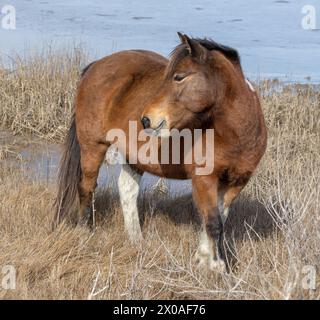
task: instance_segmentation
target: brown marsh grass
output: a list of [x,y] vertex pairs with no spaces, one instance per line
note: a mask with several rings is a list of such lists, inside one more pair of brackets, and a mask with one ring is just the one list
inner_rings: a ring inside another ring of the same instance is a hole
[[0,268],[9,264],[16,268],[16,289],[7,291],[0,287],[0,298],[7,299],[240,299],[320,299],[320,177],[319,173],[320,165],[319,149],[320,143],[320,88],[307,85],[284,86],[268,81],[258,84],[269,132],[268,150],[256,174],[232,208],[226,228],[228,244],[233,247],[235,266],[229,274],[204,274],[195,269],[192,258],[197,247],[198,219],[189,194],[173,199],[164,187],[158,186],[156,192],[147,191],[139,197],[143,225],[144,241],[140,247],[131,247],[123,230],[122,218],[116,193],[109,184],[99,189],[97,200],[97,227],[93,230],[79,226],[62,225],[52,233],[50,229],[52,214],[51,205],[55,192],[55,183],[29,177],[20,165],[19,148],[22,142],[28,146],[30,133],[44,140],[60,142],[65,134],[72,109],[72,100],[80,69],[86,59],[80,51],[52,53],[24,60],[16,59],[10,70],[3,71],[0,80],[0,105],[1,129],[12,132],[19,137],[1,140],[0,151]]
[[64,136],[66,126],[68,125],[73,106],[73,97],[81,69],[86,65],[88,59],[84,50],[80,46],[73,49],[63,49],[55,50],[49,47],[41,52],[24,57],[16,56],[8,60],[4,61],[0,59],[0,107],[1,127],[10,129],[16,134],[20,134],[27,133],[39,136],[48,140],[61,141]]

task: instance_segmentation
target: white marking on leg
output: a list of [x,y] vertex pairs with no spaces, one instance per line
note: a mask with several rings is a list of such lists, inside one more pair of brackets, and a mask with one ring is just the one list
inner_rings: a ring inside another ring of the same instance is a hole
[[246,82],[252,92],[255,92],[255,90],[253,86],[249,80],[247,79],[246,78]]
[[197,253],[200,259],[200,264],[206,263],[206,261],[205,260],[212,256],[213,259],[213,241],[210,239],[209,238],[205,229],[205,227],[203,227],[199,237],[199,247]]
[[219,257],[218,248],[213,239],[208,235],[205,227],[203,227],[199,237],[199,246],[195,256],[197,267],[213,271],[224,272],[226,269],[224,261]]
[[221,190],[219,193],[218,191],[218,205],[219,213],[222,219],[222,221],[224,224],[223,219],[224,203],[224,194]]
[[221,210],[220,213],[221,217],[223,225],[224,225],[228,217],[229,213],[229,207],[225,207],[227,208],[223,208],[222,212]]
[[229,207],[225,208],[224,205],[224,193],[220,192],[219,191],[218,198],[218,207],[222,222],[223,226],[224,225],[227,219],[229,212]]
[[137,201],[139,190],[139,184],[141,179],[141,175],[134,171],[128,164],[123,164],[118,181],[118,185],[120,197],[120,200],[124,218],[124,222],[125,228],[128,234],[131,241],[134,242],[140,241],[142,238],[141,228],[140,226],[138,210]]

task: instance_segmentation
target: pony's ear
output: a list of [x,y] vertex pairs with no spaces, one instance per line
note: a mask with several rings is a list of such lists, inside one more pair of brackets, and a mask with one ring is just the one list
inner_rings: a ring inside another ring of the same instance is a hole
[[197,41],[188,37],[188,36],[179,32],[178,31],[178,35],[180,39],[181,43],[185,44],[190,56],[198,58],[201,60],[205,60],[207,58],[208,54],[208,50],[204,47]]
[[181,42],[181,43],[185,43],[184,35],[182,33],[178,32],[177,33],[177,34]]

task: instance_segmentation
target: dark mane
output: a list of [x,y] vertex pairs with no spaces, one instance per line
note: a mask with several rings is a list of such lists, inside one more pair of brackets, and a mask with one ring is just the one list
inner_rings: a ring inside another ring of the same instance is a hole
[[[206,38],[205,39],[193,38],[192,40],[196,41],[202,45],[202,46],[211,51],[214,50],[218,51],[221,53],[235,65],[240,66],[240,57],[236,49],[234,49],[216,42],[214,40]],[[187,46],[183,43],[181,43],[171,52],[170,57],[170,61],[167,70],[167,75],[168,77],[172,76],[179,62],[189,54],[187,48]]]
[[90,68],[96,61],[94,61],[89,64],[84,68],[83,69],[81,72],[81,78],[85,75]]

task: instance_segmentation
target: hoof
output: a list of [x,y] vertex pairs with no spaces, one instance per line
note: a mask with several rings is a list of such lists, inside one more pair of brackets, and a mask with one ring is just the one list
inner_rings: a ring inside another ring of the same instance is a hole
[[197,252],[195,256],[195,264],[197,268],[198,269],[207,271],[211,271],[221,273],[225,273],[226,271],[226,266],[225,262],[221,259],[219,259],[215,260],[211,255],[205,255],[198,252]]
[[209,269],[212,271],[220,273],[226,273],[226,266],[225,262],[221,259],[217,259],[219,260],[214,260],[210,261],[209,265]]
[[207,269],[208,267],[208,256],[202,254],[198,252],[195,254],[194,261],[195,265],[197,269]]
[[92,214],[91,208],[87,207],[86,207],[83,212],[81,211],[78,212],[78,219],[76,223],[79,226],[86,226],[90,225]]
[[91,222],[90,216],[84,216],[80,218],[77,223],[78,226],[82,226],[82,227],[86,226],[90,226]]

